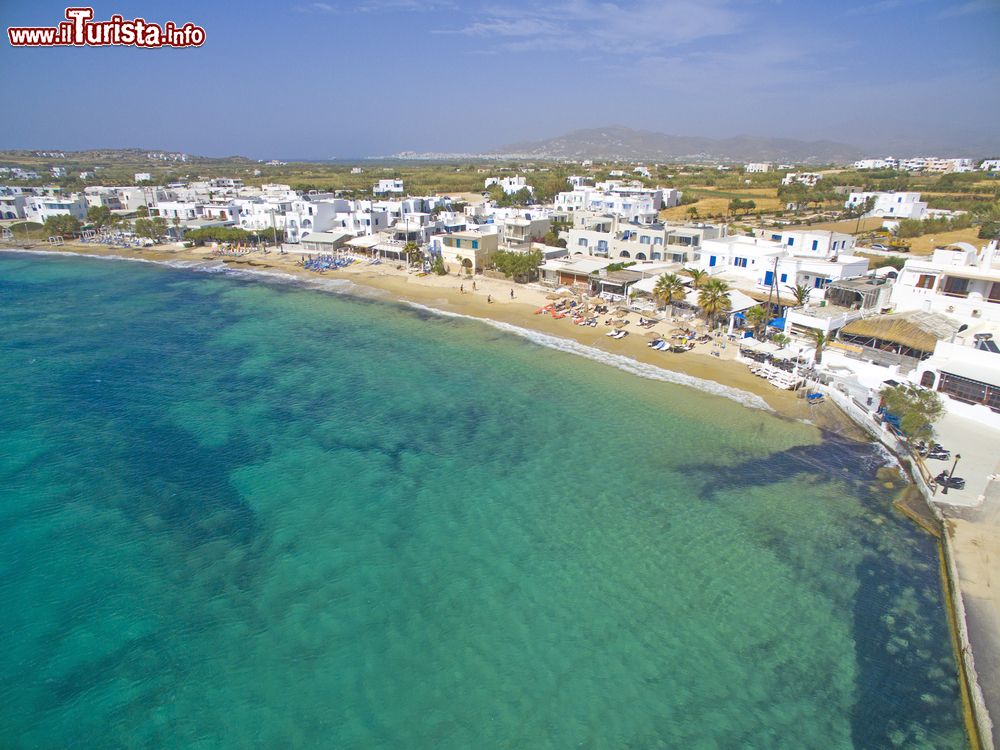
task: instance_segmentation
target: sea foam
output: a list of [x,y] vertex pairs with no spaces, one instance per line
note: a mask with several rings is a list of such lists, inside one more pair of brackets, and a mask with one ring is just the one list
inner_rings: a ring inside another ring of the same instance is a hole
[[771,410],[770,406],[760,397],[754,394],[709,380],[647,364],[623,355],[615,354],[565,338],[555,336],[504,322],[442,310],[411,301],[405,301],[412,307],[440,316],[473,320],[524,338],[545,347],[577,355],[624,371],[643,378],[687,386],[710,394],[724,397],[751,408]]

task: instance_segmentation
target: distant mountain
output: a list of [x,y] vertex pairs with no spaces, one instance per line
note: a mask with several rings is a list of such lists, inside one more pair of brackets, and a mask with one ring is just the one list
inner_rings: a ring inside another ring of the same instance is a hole
[[561,136],[544,140],[515,143],[498,149],[492,153],[528,156],[536,158],[674,161],[684,160],[745,162],[750,161],[773,161],[791,163],[835,163],[850,162],[863,157],[865,153],[857,147],[831,141],[800,141],[795,139],[742,136],[720,139],[696,136],[681,136],[637,130],[622,126],[577,130]]

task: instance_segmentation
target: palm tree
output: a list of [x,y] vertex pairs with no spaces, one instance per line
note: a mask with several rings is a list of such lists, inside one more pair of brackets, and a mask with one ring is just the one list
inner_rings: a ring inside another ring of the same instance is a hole
[[408,263],[415,264],[419,262],[422,263],[425,257],[423,252],[420,248],[417,243],[410,241],[405,244],[403,248],[407,258]]
[[702,269],[690,268],[682,268],[680,272],[690,277],[692,281],[691,286],[695,289],[700,289],[705,280],[708,276],[708,272]]
[[768,316],[763,306],[757,305],[746,310],[745,315],[746,321],[752,326],[754,337],[757,337],[760,326],[766,322]]
[[792,293],[798,306],[803,306],[808,301],[810,290],[808,287],[802,284],[797,284],[794,286],[786,286]]
[[674,273],[665,273],[659,277],[654,288],[653,293],[654,299],[658,302],[663,304],[664,308],[669,304],[672,309],[674,303],[685,298],[687,290],[682,279]]
[[821,363],[822,359],[822,353],[825,346],[828,342],[827,336],[823,331],[817,330],[811,330],[811,336],[815,345],[815,350],[814,361],[817,365]]
[[727,282],[720,279],[709,279],[700,287],[698,300],[710,323],[714,327],[718,315],[728,311],[731,306],[731,301],[728,295],[730,288]]

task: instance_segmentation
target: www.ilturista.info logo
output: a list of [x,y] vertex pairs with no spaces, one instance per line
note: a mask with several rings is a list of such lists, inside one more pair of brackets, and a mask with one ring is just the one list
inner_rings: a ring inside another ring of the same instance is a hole
[[93,22],[94,12],[91,7],[70,7],[65,10],[66,20],[53,27],[9,27],[7,31],[10,44],[17,47],[74,46],[130,46],[146,48],[173,47],[196,47],[204,44],[206,36],[205,29],[190,22],[180,26],[168,21],[162,25],[139,18],[127,20],[120,15],[112,15],[109,21]]

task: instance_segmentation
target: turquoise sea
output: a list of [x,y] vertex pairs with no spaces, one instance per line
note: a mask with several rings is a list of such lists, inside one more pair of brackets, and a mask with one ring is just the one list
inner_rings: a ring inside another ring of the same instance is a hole
[[966,745],[934,541],[896,514],[874,472],[886,461],[879,452],[695,389],[645,379],[469,321],[440,317],[388,301],[141,263],[0,253],[0,746],[16,748],[956,748]]

